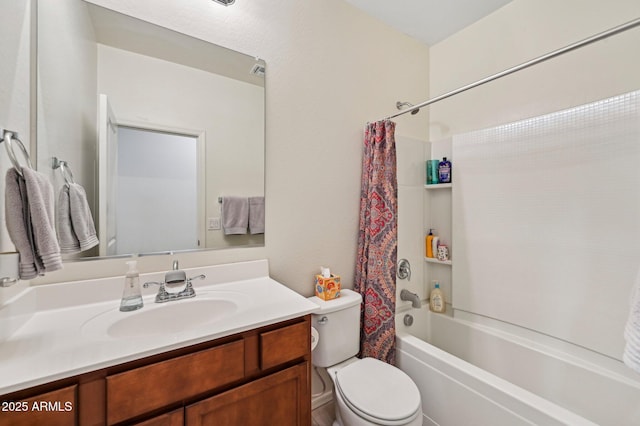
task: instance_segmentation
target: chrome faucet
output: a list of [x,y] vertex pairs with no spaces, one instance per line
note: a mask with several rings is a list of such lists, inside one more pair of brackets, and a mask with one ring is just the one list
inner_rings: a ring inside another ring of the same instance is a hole
[[[155,299],[155,303],[161,303],[195,297],[196,294],[192,284],[192,280],[197,279],[203,279],[207,276],[203,274],[194,277],[186,278],[185,272],[179,269],[177,259],[173,263],[173,269],[165,274],[165,280],[162,282],[146,282],[142,285],[145,289],[153,285],[158,285],[159,289]],[[177,292],[173,292],[167,291],[167,288],[177,288],[180,287],[185,287]]]
[[420,299],[418,295],[409,291],[406,289],[402,289],[400,295],[400,299],[404,301],[411,301],[412,303],[412,307],[415,308],[419,308],[421,307],[421,303]]

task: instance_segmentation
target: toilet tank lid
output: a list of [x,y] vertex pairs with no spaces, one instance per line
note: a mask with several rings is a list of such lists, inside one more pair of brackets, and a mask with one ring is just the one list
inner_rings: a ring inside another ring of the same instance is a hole
[[325,301],[315,296],[309,298],[309,300],[315,303],[320,307],[319,311],[314,312],[314,314],[321,315],[347,308],[360,304],[362,300],[362,296],[357,292],[347,289],[342,289],[340,292],[340,297],[327,301]]

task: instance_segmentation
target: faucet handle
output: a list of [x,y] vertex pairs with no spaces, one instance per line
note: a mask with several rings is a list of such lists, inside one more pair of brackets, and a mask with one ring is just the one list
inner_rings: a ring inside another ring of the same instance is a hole
[[148,288],[152,285],[156,285],[160,287],[163,287],[165,283],[163,282],[152,281],[150,282],[145,282],[143,285],[144,288]]
[[192,280],[199,279],[205,279],[206,277],[206,275],[202,274],[200,275],[196,275],[198,276],[191,277],[187,279],[187,282],[191,282]]
[[397,277],[400,279],[408,279],[409,282],[411,278],[411,269],[410,262],[406,259],[401,259],[398,264]]

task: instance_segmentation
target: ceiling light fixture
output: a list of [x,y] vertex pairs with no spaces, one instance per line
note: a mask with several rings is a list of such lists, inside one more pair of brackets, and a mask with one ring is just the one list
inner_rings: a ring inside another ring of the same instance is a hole
[[234,0],[212,0],[215,2],[221,4],[225,6],[228,6],[234,3],[236,1]]

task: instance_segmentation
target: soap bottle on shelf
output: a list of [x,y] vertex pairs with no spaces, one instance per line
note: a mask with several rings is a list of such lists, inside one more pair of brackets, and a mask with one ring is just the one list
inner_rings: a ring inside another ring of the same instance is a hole
[[434,288],[431,290],[429,298],[429,306],[431,311],[438,313],[444,313],[446,308],[445,300],[444,295],[441,289],[438,281],[434,281]]
[[430,257],[437,258],[438,248],[438,247],[440,243],[439,237],[436,235],[434,235],[432,241],[432,256]]
[[425,256],[429,258],[433,258],[435,255],[433,248],[434,234],[432,233],[436,230],[430,229],[425,241]]
[[136,310],[143,307],[143,300],[141,295],[141,291],[139,279],[139,273],[137,269],[136,270],[137,260],[125,262],[130,267],[125,276],[125,280],[122,298],[121,300],[120,311],[126,312]]
[[428,185],[433,184],[437,184],[439,183],[438,176],[438,172],[439,160],[435,159],[436,160],[427,160],[427,166],[426,170],[427,176],[427,180],[426,182]]
[[440,183],[451,183],[451,162],[447,160],[445,156],[438,166],[438,178]]

